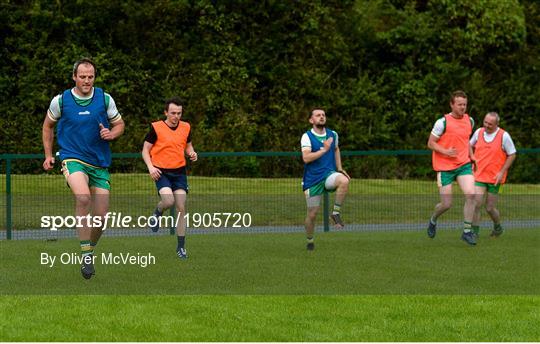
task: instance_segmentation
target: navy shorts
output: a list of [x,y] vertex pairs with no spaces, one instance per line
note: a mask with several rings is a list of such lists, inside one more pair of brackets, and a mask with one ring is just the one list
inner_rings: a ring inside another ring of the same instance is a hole
[[188,194],[188,190],[187,175],[183,172],[162,172],[161,177],[155,182],[158,192],[161,188],[166,187],[171,188],[173,192],[180,189],[184,190]]

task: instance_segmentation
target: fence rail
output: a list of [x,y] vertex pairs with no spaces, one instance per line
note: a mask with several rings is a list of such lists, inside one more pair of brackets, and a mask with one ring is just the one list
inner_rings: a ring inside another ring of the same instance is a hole
[[[5,180],[0,187],[0,194],[5,192],[4,202],[0,202],[0,207],[4,207],[5,211],[3,213],[5,228],[5,238],[9,240],[13,238],[14,225],[17,225],[17,229],[24,230],[36,225],[36,219],[27,219],[25,223],[20,219],[25,217],[23,207],[27,209],[27,218],[31,218],[30,214],[39,212],[49,208],[42,204],[38,206],[38,202],[51,203],[46,195],[41,195],[34,190],[28,190],[34,187],[51,185],[48,190],[61,189],[63,181],[59,175],[51,176],[50,174],[20,175],[13,173],[14,165],[24,160],[39,160],[39,167],[44,154],[0,154],[0,164],[4,166],[6,172],[2,175],[0,170],[0,181],[3,176]],[[273,189],[269,185],[256,184],[250,185],[246,183],[233,186],[227,185],[227,181],[216,182],[212,185],[213,181],[207,180],[202,177],[194,179],[195,184],[201,186],[199,190],[206,188],[202,193],[207,194],[207,203],[218,202],[241,203],[247,200],[247,204],[260,202],[262,207],[264,197],[278,203],[282,203],[283,208],[281,212],[290,211],[291,208],[304,208],[303,199],[296,199],[294,195],[302,195],[298,191],[301,174],[295,172],[298,182],[281,184]],[[362,202],[351,192],[351,199],[349,203],[366,209],[365,202],[379,204],[379,208],[369,210],[377,216],[385,217],[380,208],[392,207],[399,203],[403,207],[414,205],[418,207],[420,203],[427,203],[431,207],[436,200],[435,190],[432,183],[429,184],[429,193],[424,192],[421,186],[411,191],[411,186],[406,190],[400,191],[397,183],[393,186],[388,182],[384,185],[371,185],[376,191],[367,191],[372,194],[371,199],[367,200],[363,197]],[[301,152],[202,152],[198,154],[201,162],[207,159],[210,166],[214,159],[234,158],[241,159],[259,159],[258,162],[264,161],[271,158],[277,158],[276,169],[279,169],[281,164],[279,159],[294,158],[292,162],[288,160],[288,164],[295,165],[298,170],[303,166],[299,160]],[[116,201],[122,204],[128,204],[127,198],[139,197],[138,202],[142,204],[149,204],[155,201],[141,198],[155,193],[152,182],[147,179],[143,164],[126,183],[131,184],[123,189],[132,191],[125,191]],[[373,151],[342,151],[342,156],[351,159],[344,159],[345,167],[348,162],[354,162],[355,158],[370,157],[375,157],[375,161],[381,161],[389,157],[424,156],[425,160],[429,161],[430,150],[375,150]],[[130,161],[138,163],[142,161],[140,153],[113,153],[112,157],[116,165]],[[225,200],[221,194],[218,198],[216,193],[229,188],[237,188],[243,193],[240,200],[229,199]],[[326,193],[323,202],[323,230],[329,230],[328,216],[330,210],[330,199]],[[381,191],[386,187],[394,188],[394,195],[388,197],[393,199],[379,200],[374,195],[378,192],[383,194],[388,191]],[[540,154],[540,148],[518,149],[518,154],[533,155],[536,160]],[[517,203],[534,204],[538,198],[534,190],[533,196],[524,195],[530,199],[516,201]],[[407,213],[410,218],[403,221],[409,223],[415,219],[422,219],[422,217]],[[251,187],[258,189],[258,196],[248,196]],[[278,222],[268,218],[263,221],[261,216],[261,224],[265,221],[273,225]],[[386,218],[381,222],[401,221],[398,217],[392,219]],[[44,179],[36,180],[37,176],[54,178],[54,180]],[[415,199],[410,195],[416,195],[417,198],[429,198],[429,201]],[[412,197],[407,201],[402,199],[406,194]],[[525,214],[520,220],[531,220]],[[399,167],[399,163],[394,162],[390,167]],[[134,192],[137,196],[130,196],[130,192]],[[362,216],[370,218],[372,213]],[[374,214],[372,221],[378,221]],[[14,215],[19,222],[14,223]],[[357,216],[358,221],[362,221],[361,216]],[[425,169],[431,169],[428,163]],[[284,198],[280,200],[280,192]],[[195,202],[195,206],[203,206]],[[14,213],[14,205],[18,212]],[[274,175],[280,175],[278,170]],[[208,196],[213,192],[215,196]],[[422,182],[415,181],[416,185]],[[299,213],[295,213],[296,219]],[[236,172],[232,172],[233,177]]]

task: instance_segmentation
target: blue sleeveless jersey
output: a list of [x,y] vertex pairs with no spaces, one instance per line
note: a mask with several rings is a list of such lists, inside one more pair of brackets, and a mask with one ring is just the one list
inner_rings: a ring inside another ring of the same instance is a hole
[[58,143],[60,147],[60,160],[77,159],[92,165],[105,168],[110,166],[111,162],[111,153],[108,141],[101,139],[99,124],[101,123],[105,128],[109,127],[104,91],[100,88],[94,87],[94,92],[92,100],[90,104],[86,106],[82,106],[77,104],[70,90],[64,91],[62,97],[62,105],[61,116],[58,122],[57,131]]
[[[304,191],[312,186],[317,184],[324,180],[332,172],[336,172],[335,151],[335,147],[336,139],[333,131],[327,128],[326,129],[326,139],[333,138],[333,141],[329,150],[318,159],[309,163],[304,165],[303,186]],[[307,133],[311,143],[311,152],[317,152],[324,146],[323,143],[318,140],[310,129]]]

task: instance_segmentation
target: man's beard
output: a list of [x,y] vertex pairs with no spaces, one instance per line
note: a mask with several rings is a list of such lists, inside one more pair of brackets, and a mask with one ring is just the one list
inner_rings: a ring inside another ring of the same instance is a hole
[[325,124],[315,124],[315,127],[318,129],[323,129],[325,128]]

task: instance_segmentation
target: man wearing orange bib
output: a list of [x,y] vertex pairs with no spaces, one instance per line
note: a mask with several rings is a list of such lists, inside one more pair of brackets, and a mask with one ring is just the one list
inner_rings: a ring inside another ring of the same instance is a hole
[[190,124],[181,120],[183,108],[180,98],[171,98],[166,101],[164,111],[166,119],[152,123],[151,128],[145,138],[142,153],[143,159],[147,166],[150,176],[154,180],[161,199],[153,214],[155,222],[150,228],[156,233],[159,229],[159,218],[165,210],[175,205],[178,213],[177,236],[178,243],[176,251],[179,258],[187,258],[187,253],[185,247],[185,234],[186,230],[185,217],[185,204],[188,188],[186,170],[186,154],[192,162],[197,160],[197,154],[194,150],[191,140],[191,131]]
[[432,156],[433,169],[437,172],[437,179],[441,201],[436,205],[435,210],[430,219],[427,232],[430,238],[434,238],[436,234],[436,222],[439,216],[452,207],[452,183],[456,180],[465,196],[463,233],[461,239],[470,245],[476,245],[476,240],[472,230],[472,224],[475,208],[474,185],[474,178],[472,170],[469,143],[474,125],[473,119],[466,114],[467,102],[467,95],[462,91],[454,91],[451,97],[450,106],[452,111],[436,121],[429,138],[427,146],[433,151]]
[[501,185],[505,183],[508,170],[513,163],[516,157],[516,149],[512,140],[509,134],[501,128],[498,127],[500,118],[496,112],[491,112],[485,115],[483,123],[483,128],[477,129],[470,141],[471,156],[474,154],[473,160],[475,160],[476,166],[474,173],[475,181],[476,204],[472,228],[474,233],[478,236],[479,232],[480,211],[485,201],[486,203],[486,209],[494,224],[494,228],[490,236],[497,237],[503,233],[503,229],[500,223],[500,214],[496,206],[498,199],[498,193]]

